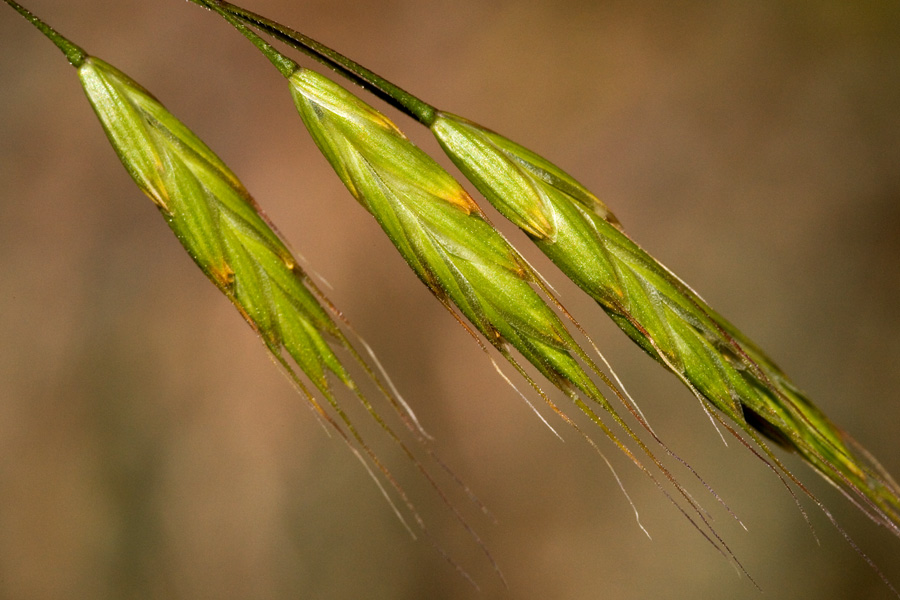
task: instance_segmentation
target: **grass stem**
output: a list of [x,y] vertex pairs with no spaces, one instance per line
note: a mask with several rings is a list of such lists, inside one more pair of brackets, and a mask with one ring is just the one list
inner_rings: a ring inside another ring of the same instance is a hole
[[218,0],[189,0],[192,2],[217,13],[232,25],[262,52],[284,77],[288,78],[300,68],[297,63],[279,52],[267,42],[249,28],[241,21],[224,8],[225,3]]
[[84,50],[71,42],[42,20],[22,6],[13,0],[5,0],[5,2],[19,13],[37,28],[59,48],[66,56],[69,62],[77,68],[83,64],[87,56]]
[[202,4],[214,4],[236,17],[264,31],[280,41],[304,53],[335,71],[429,128],[436,119],[437,111],[434,107],[338,52],[293,29],[246,9],[242,8],[224,0],[211,0]]

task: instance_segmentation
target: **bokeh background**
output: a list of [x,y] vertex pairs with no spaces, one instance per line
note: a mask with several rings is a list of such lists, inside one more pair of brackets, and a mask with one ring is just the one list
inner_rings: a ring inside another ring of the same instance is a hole
[[[566,442],[557,440],[497,374],[481,351],[406,268],[374,223],[342,187],[301,127],[282,79],[248,43],[212,14],[179,0],[29,1],[27,5],[89,51],[115,64],[149,88],[233,167],[295,248],[333,286],[327,293],[375,350],[433,437],[435,449],[492,511],[485,518],[446,477],[440,482],[504,570],[508,590],[430,487],[374,427],[362,428],[405,486],[428,524],[432,542],[410,538],[350,451],[322,429],[230,304],[205,280],[118,163],[62,54],[10,9],[0,10],[0,597],[13,599],[186,598],[759,598],[759,592],[708,545],[646,480],[613,449],[607,451],[654,539],[646,539],[605,464],[577,434],[555,421]],[[248,7],[298,27],[438,105],[494,128],[560,163],[606,200],[631,234],[762,345],[822,408],[866,445],[893,473],[900,473],[900,6],[893,2],[665,2],[256,0]],[[508,227],[506,233],[541,269],[608,356],[663,438],[704,476],[748,526],[746,533],[693,481],[692,490],[712,512],[721,534],[770,599],[890,598],[889,590],[810,502],[802,501],[821,542],[819,546],[779,479],[736,443],[724,446],[689,392],[637,350]],[[900,541],[868,521],[808,469],[789,456],[787,463],[817,491],[862,550],[900,585]],[[434,544],[454,556],[483,589],[479,594],[445,561]],[[426,132],[401,116],[397,122],[429,151],[438,150]]]

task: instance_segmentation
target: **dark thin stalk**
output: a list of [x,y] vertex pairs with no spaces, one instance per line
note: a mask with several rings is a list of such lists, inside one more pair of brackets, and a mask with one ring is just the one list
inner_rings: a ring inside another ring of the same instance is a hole
[[68,40],[57,32],[51,27],[32,13],[13,0],[5,0],[6,3],[18,12],[38,29],[60,49],[66,56],[69,62],[77,68],[81,66],[87,58],[87,54],[79,47]]
[[432,106],[343,55],[297,31],[251,11],[242,8],[223,0],[211,0],[203,4],[215,5],[243,21],[271,35],[280,41],[304,53],[332,69],[429,128],[436,118],[436,109]]
[[284,77],[288,78],[300,68],[298,64],[278,51],[272,46],[244,24],[242,20],[236,17],[226,9],[226,3],[215,0],[189,0],[192,2],[217,13],[232,25],[262,52]]

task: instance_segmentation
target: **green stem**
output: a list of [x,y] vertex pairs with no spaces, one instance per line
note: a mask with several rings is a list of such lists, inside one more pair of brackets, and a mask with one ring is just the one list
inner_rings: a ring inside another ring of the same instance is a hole
[[213,0],[217,5],[238,18],[271,35],[286,44],[306,54],[337,72],[428,127],[434,122],[437,112],[435,108],[352,60],[303,34],[260,15],[222,0]]
[[225,7],[232,5],[218,0],[189,0],[192,2],[216,12],[231,24],[262,52],[281,73],[285,78],[289,78],[293,73],[300,69],[298,64],[278,51],[272,46],[244,24],[243,21],[231,14]]
[[77,68],[81,66],[87,57],[87,55],[82,49],[65,38],[43,21],[19,4],[13,0],[5,0],[6,3],[17,11],[37,28],[59,48],[66,56],[69,62]]

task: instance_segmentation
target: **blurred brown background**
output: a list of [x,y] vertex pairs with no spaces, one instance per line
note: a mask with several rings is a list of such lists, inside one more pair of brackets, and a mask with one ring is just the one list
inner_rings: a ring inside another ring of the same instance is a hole
[[[492,510],[497,523],[479,514],[451,484],[443,484],[494,554],[510,583],[507,591],[429,487],[374,428],[365,429],[419,506],[434,538],[482,585],[479,596],[425,540],[411,541],[359,464],[338,440],[327,436],[226,300],[205,280],[118,163],[63,56],[12,10],[0,12],[0,598],[760,598],[615,449],[608,452],[654,539],[645,538],[603,461],[571,429],[557,425],[567,442],[559,442],[495,373],[488,360],[410,272],[318,154],[297,118],[284,82],[249,44],[213,15],[179,0],[100,0],[90,3],[29,0],[27,5],[89,51],[113,63],[149,88],[233,167],[297,250],[334,286],[327,293],[369,341],[433,436],[436,449]],[[713,3],[394,1],[255,0],[247,6],[302,29],[442,107],[472,118],[552,158],[605,198],[632,235],[766,348],[821,407],[875,453],[894,474],[900,473],[900,276],[900,9],[895,2]],[[769,598],[890,598],[890,592],[810,502],[803,503],[822,542],[819,546],[776,476],[734,443],[725,448],[689,393],[627,342],[598,309],[561,281],[516,233],[505,231],[547,275],[611,360],[662,436],[713,485],[750,528],[743,532],[694,480],[691,489],[713,512],[720,531]],[[796,460],[789,460],[866,552],[900,585],[900,540],[879,529]],[[429,151],[438,149],[425,131],[400,116],[397,122]]]

